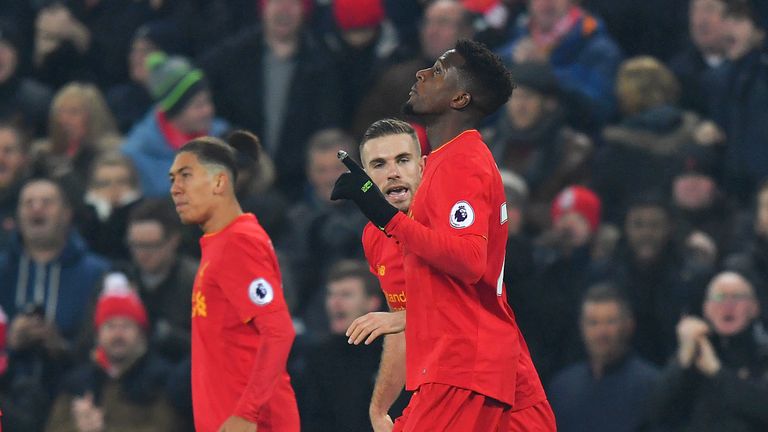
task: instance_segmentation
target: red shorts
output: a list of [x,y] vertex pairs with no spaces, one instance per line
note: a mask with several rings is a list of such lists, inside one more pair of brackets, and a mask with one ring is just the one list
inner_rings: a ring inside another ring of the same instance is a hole
[[396,420],[392,432],[535,432],[556,432],[555,418],[548,401],[544,401],[518,411],[511,411],[509,406],[497,400],[466,389],[435,383],[429,383],[421,386],[413,395],[408,406],[404,410],[402,416]]
[[435,383],[422,384],[413,395],[408,405],[403,412],[402,416],[397,419],[392,432],[421,432],[425,431],[436,432],[450,431],[463,432],[486,432],[507,431],[506,426],[500,428],[509,415],[509,406],[494,399],[466,389]]

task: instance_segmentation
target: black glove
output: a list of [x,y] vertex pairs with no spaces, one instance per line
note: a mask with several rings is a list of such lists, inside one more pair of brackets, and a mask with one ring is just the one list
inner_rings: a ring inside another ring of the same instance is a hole
[[343,174],[337,179],[331,194],[331,200],[348,199],[354,201],[364,215],[378,227],[383,230],[389,221],[397,214],[398,210],[387,201],[379,189],[370,178],[357,163],[352,160],[345,151],[339,151],[338,157],[350,171]]

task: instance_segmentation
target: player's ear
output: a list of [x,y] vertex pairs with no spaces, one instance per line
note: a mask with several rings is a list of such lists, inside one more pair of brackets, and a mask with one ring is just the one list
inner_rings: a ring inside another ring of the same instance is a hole
[[458,110],[464,109],[468,106],[471,101],[471,95],[465,91],[461,91],[463,92],[456,93],[451,101],[451,108]]
[[227,185],[228,180],[227,177],[223,171],[219,171],[221,172],[217,173],[214,179],[214,194],[221,195],[224,191]]
[[426,155],[419,157],[419,161],[418,165],[419,169],[419,174],[422,175],[425,167],[427,157]]

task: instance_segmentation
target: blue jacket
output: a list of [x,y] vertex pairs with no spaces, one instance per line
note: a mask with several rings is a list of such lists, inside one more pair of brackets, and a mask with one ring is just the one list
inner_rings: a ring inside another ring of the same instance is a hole
[[[551,51],[549,59],[561,87],[566,92],[572,94],[578,98],[584,98],[593,115],[597,121],[604,122],[612,116],[615,110],[614,87],[615,76],[622,59],[620,48],[608,33],[603,21],[585,12],[585,14]],[[504,58],[511,60],[513,51],[520,40],[530,36],[528,16],[523,16],[517,23],[512,32],[511,42],[498,50]]]
[[[123,153],[132,159],[138,171],[143,194],[148,197],[165,197],[169,195],[170,186],[168,178],[168,172],[173,162],[176,152],[167,142],[161,131],[159,124],[156,118],[156,112],[153,108],[146,114],[142,120],[131,129],[121,148]],[[229,126],[224,120],[216,118],[213,121],[209,135],[220,136],[228,131]]]
[[74,342],[83,322],[87,318],[87,311],[103,275],[109,269],[109,263],[103,258],[89,251],[83,240],[75,230],[71,230],[64,248],[59,257],[44,265],[38,265],[25,254],[19,233],[13,236],[7,249],[0,252],[0,304],[11,319],[28,304],[42,304],[46,319],[53,321],[63,336],[70,342]]

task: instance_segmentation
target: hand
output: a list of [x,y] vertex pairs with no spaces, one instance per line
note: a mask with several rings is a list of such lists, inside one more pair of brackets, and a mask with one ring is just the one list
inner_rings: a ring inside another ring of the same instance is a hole
[[257,432],[257,424],[249,421],[241,417],[235,416],[233,415],[228,418],[219,428],[218,432]]
[[542,50],[538,48],[531,38],[527,37],[519,41],[515,46],[513,50],[512,57],[515,63],[520,63],[533,62],[544,63],[548,61],[546,53]]
[[370,418],[372,426],[374,432],[391,432],[393,428],[393,422],[390,416],[385,413],[380,414],[371,414]]
[[383,229],[392,218],[397,214],[398,210],[387,202],[385,198],[379,189],[361,167],[356,163],[344,152],[340,150],[339,155],[342,162],[350,171],[343,174],[337,179],[331,194],[331,200],[348,199],[354,201],[366,217],[374,223],[378,228]]
[[717,246],[713,239],[707,234],[701,231],[694,231],[686,239],[685,244],[691,254],[691,258],[703,266],[710,266],[714,264],[717,258],[718,253]]
[[710,330],[706,322],[698,318],[687,316],[680,321],[677,326],[677,331],[679,346],[677,356],[679,364],[684,368],[690,367],[699,348],[698,339],[705,338]]
[[711,377],[717,374],[721,368],[721,364],[712,344],[707,337],[701,337],[698,341],[698,355],[694,362],[695,367],[704,375]]
[[36,315],[22,314],[18,314],[12,321],[9,327],[8,334],[8,347],[17,351],[21,351],[43,342],[45,338],[46,331],[46,327],[45,323],[41,317]]
[[77,397],[73,399],[71,409],[72,413],[78,432],[100,432],[104,431],[104,411],[94,405],[93,400],[93,394],[87,393],[82,397]]
[[348,343],[358,345],[364,340],[366,345],[370,344],[379,336],[388,334],[399,333],[405,329],[405,311],[399,311],[395,312],[372,312],[365,315],[354,320],[346,332],[346,334],[349,338]]

